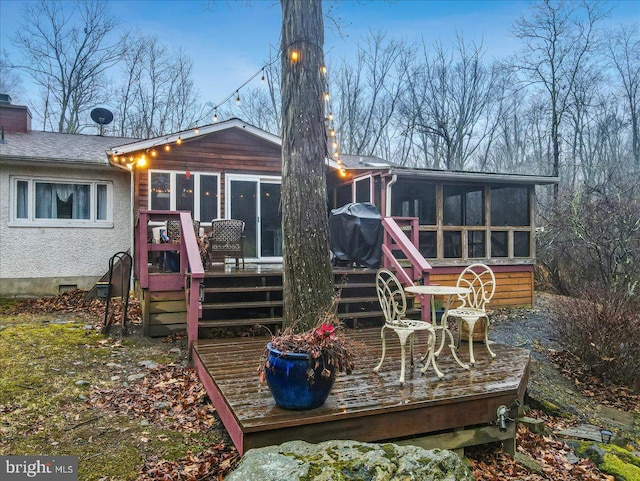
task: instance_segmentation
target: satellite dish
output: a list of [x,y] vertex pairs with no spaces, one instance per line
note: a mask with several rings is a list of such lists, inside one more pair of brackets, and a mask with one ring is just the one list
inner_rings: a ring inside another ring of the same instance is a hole
[[90,115],[93,121],[100,125],[100,135],[103,136],[103,126],[107,125],[113,121],[113,116],[112,112],[105,108],[95,108],[91,111]]

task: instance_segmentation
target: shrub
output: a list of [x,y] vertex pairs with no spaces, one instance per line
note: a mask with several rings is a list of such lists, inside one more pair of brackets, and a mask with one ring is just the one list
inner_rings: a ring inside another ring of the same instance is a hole
[[585,289],[581,298],[562,298],[556,306],[557,319],[555,326],[559,341],[564,348],[579,359],[595,376],[608,383],[623,383],[634,389],[639,389],[640,371],[640,303],[637,296],[633,297],[623,290],[615,291],[594,287]]
[[624,187],[617,185],[606,191],[585,186],[564,193],[558,200],[544,222],[544,231],[539,233],[537,239],[537,255],[536,278],[538,283],[566,295],[580,295],[587,286],[597,284],[612,292],[624,291],[631,296],[638,296],[640,289],[640,198],[637,194],[639,185],[630,185]]

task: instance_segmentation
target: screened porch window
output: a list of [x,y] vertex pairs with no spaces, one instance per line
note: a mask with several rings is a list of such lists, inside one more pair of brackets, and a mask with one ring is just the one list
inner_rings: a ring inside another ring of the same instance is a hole
[[391,215],[395,217],[417,217],[419,221],[419,250],[426,259],[450,259],[531,258],[533,249],[531,206],[532,186],[429,183],[415,180],[399,179],[392,187]]
[[198,172],[155,171],[149,170],[149,210],[169,210],[190,211],[193,219],[206,223],[220,217],[219,198],[219,174],[213,174]]
[[393,187],[393,192],[391,210],[391,216],[412,217],[418,217],[421,225],[436,225],[436,191],[435,184],[428,184],[421,182],[415,182],[400,180]]

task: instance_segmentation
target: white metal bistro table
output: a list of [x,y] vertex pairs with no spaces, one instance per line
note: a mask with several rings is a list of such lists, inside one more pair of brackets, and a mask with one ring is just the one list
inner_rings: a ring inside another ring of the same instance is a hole
[[[442,338],[440,342],[440,346],[434,354],[436,358],[443,349],[445,342],[445,338],[448,334],[450,342],[449,347],[457,363],[464,369],[469,369],[469,365],[462,362],[457,355],[457,349],[454,342],[453,336],[447,325],[447,318],[451,296],[456,295],[469,293],[471,289],[464,287],[433,285],[417,285],[415,286],[409,286],[405,288],[406,292],[419,295],[429,295],[431,298],[431,316],[432,324],[435,330],[442,330]],[[439,324],[437,320],[434,300],[436,296],[446,297],[446,301],[444,304],[444,312]],[[423,373],[429,367],[429,362],[422,369]]]

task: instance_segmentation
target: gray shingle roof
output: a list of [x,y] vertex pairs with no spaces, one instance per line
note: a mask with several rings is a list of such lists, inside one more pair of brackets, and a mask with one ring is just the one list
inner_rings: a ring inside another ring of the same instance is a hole
[[15,160],[24,161],[69,163],[103,165],[109,165],[106,151],[116,146],[136,140],[128,138],[78,134],[69,134],[53,132],[31,131],[27,134],[15,133],[5,133],[5,142],[0,144],[0,161],[8,161]]

